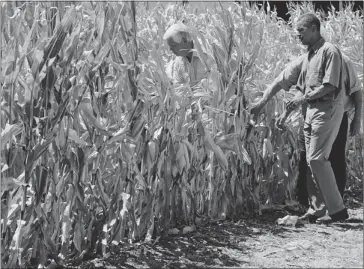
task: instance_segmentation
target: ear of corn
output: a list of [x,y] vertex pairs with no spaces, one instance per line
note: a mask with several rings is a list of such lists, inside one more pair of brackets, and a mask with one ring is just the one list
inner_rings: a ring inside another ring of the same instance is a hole
[[[290,117],[288,126],[283,132],[274,127],[274,116],[282,112],[284,101],[290,93],[281,93],[268,104],[264,113],[255,125],[250,122],[248,105],[256,100],[289,60],[302,51],[294,40],[292,29],[278,19],[272,10],[268,14],[244,2],[240,5],[229,3],[213,5],[198,15],[180,6],[157,6],[147,11],[143,3],[125,2],[119,3],[25,3],[17,7],[17,3],[4,2],[1,9],[2,49],[1,131],[2,245],[2,263],[6,268],[46,264],[49,259],[63,260],[80,260],[98,253],[106,255],[110,244],[143,240],[149,241],[179,225],[188,225],[185,231],[193,230],[196,214],[217,218],[235,218],[261,209],[260,204],[281,202],[292,197],[297,160],[297,127],[302,123],[298,112]],[[193,27],[196,53],[201,57],[208,72],[205,81],[192,88],[187,85],[172,86],[163,68],[171,56],[162,37],[167,27],[184,18]],[[325,25],[327,38],[337,43],[358,69],[363,70],[362,17],[348,9],[331,14]],[[353,180],[363,178],[363,141],[357,137],[349,141],[349,169]],[[290,9],[293,18],[313,7],[308,4],[299,6],[291,4]],[[341,25],[355,25],[352,29]]]

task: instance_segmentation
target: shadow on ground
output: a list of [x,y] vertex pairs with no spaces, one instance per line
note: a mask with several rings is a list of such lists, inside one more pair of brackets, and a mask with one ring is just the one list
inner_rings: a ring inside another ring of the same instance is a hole
[[197,230],[191,234],[183,235],[171,235],[160,239],[151,245],[142,243],[125,246],[113,246],[110,250],[110,256],[102,258],[100,257],[90,261],[86,261],[81,264],[72,264],[81,268],[99,268],[103,267],[126,268],[187,268],[236,267],[248,262],[245,258],[250,252],[254,251],[248,245],[244,243],[248,238],[257,237],[267,234],[276,235],[288,230],[287,228],[276,225],[274,220],[289,213],[285,210],[270,210],[262,215],[247,219],[242,219],[238,221],[207,221],[198,225]]
[[[346,200],[346,205],[351,208],[350,213],[351,217],[346,223],[336,223],[325,225],[314,224],[295,227],[277,226],[276,220],[287,215],[299,215],[303,213],[302,208],[292,207],[270,207],[263,210],[262,215],[246,218],[236,221],[206,221],[200,224],[195,232],[185,235],[172,235],[156,240],[151,244],[142,243],[120,246],[112,246],[109,250],[109,257],[101,257],[78,264],[73,264],[79,268],[193,268],[205,268],[258,267],[316,267],[312,258],[322,252],[321,265],[325,267],[357,266],[362,267],[362,254],[360,257],[363,242],[362,238],[363,220],[362,202],[355,199]],[[350,260],[341,259],[337,260],[336,257],[341,250],[343,256]],[[356,255],[355,259],[350,258],[350,255]],[[354,254],[351,248],[356,249]]]

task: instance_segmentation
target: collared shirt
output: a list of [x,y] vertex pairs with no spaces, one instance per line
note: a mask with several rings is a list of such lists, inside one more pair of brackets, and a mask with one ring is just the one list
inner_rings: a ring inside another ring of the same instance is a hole
[[167,76],[171,79],[173,83],[188,83],[189,81],[191,87],[197,84],[203,79],[207,77],[207,71],[202,61],[197,55],[193,54],[191,62],[190,63],[186,57],[176,56],[174,60],[169,62],[166,67]]
[[[328,83],[337,88],[341,88],[340,83],[341,58],[340,53],[335,46],[321,38],[315,45],[308,49],[308,52],[304,54],[297,59],[301,65],[299,74],[297,78],[297,71],[299,67],[291,67],[292,71],[291,73],[287,72],[284,74],[283,80],[280,84],[284,89],[288,90],[293,84],[289,83],[293,81],[297,88],[304,92],[309,91],[311,87],[319,86],[323,84]],[[297,65],[297,62],[293,63]]]
[[344,101],[344,107],[345,111],[348,111],[354,108],[354,103],[351,95],[355,92],[361,90],[360,82],[357,74],[353,65],[350,61],[349,59],[344,56],[343,59],[343,86],[345,90]]
[[[344,98],[345,111],[350,110],[353,106],[350,96],[355,91],[360,90],[359,80],[353,66],[347,58],[343,57],[343,61],[341,63],[341,54],[337,48],[323,39],[320,39],[315,45],[308,50],[308,52],[298,57],[289,64],[274,81],[287,91],[295,84],[296,88],[304,92],[310,87],[319,86],[323,84],[328,83],[339,89],[345,89],[345,91],[340,91],[339,98],[345,95]],[[340,71],[342,65],[342,71]]]

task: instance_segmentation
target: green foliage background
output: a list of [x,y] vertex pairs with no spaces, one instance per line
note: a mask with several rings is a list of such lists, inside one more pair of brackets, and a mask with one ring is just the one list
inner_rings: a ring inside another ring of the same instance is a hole
[[[284,100],[290,97],[288,93],[281,93],[271,101],[255,126],[250,124],[248,105],[261,96],[267,84],[273,80],[290,60],[303,51],[294,37],[293,28],[278,18],[274,10],[266,13],[255,6],[216,3],[213,9],[197,13],[192,6],[173,5],[165,7],[157,4],[152,10],[142,2],[21,2],[2,2],[1,7],[1,58],[2,62],[1,91],[1,200],[2,264],[6,268],[48,264],[50,260],[61,262],[67,259],[81,260],[99,253],[107,254],[109,245],[143,240],[150,241],[157,235],[163,235],[172,227],[195,224],[196,217],[237,218],[259,212],[265,204],[280,203],[292,198],[297,160],[297,129],[301,122],[299,111],[292,116],[286,129],[280,132],[274,126],[274,118],[282,112]],[[172,56],[162,39],[166,27],[183,20],[195,30],[196,52],[205,62],[210,72],[206,82],[192,90],[187,86],[172,86],[164,71],[164,65]],[[355,65],[363,83],[363,17],[349,6],[344,10],[330,12],[324,23],[324,36],[339,46]],[[351,184],[361,185],[363,176],[363,135],[349,140],[348,159]],[[314,7],[309,3],[301,6],[291,4],[290,11],[293,19]],[[271,143],[272,153],[266,148]]]

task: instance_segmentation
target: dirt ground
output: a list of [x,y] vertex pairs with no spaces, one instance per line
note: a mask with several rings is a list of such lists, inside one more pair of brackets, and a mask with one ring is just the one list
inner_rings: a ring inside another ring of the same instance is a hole
[[363,206],[361,197],[360,201],[351,199],[346,202],[349,209],[350,219],[344,223],[328,224],[306,224],[299,227],[278,226],[275,221],[279,218],[290,214],[299,213],[285,208],[274,208],[268,209],[260,216],[253,218],[236,221],[207,221],[198,226],[197,231],[184,235],[173,235],[157,240],[152,244],[136,244],[113,249],[107,257],[99,258],[83,263],[80,268],[363,268]]

